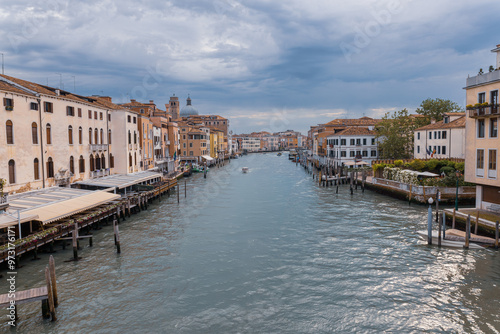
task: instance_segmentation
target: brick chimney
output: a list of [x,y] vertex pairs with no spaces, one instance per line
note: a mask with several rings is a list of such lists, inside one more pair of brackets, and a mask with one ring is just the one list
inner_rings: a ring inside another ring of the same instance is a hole
[[100,98],[106,100],[108,102],[112,102],[112,97],[106,96],[100,96]]

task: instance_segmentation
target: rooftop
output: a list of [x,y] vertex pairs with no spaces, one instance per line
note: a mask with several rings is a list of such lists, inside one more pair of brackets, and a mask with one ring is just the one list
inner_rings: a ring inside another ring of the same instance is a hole
[[464,116],[462,116],[459,118],[453,121],[448,123],[444,123],[444,120],[431,124],[421,127],[414,131],[431,130],[443,129],[460,128],[465,128],[465,124],[466,120],[465,113],[459,113]]

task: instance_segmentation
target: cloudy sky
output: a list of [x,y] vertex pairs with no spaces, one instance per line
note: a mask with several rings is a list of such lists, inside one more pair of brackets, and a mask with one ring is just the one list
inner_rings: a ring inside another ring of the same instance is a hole
[[327,122],[335,118],[380,117],[386,112],[406,108],[413,111],[425,98],[446,98],[464,105],[465,95],[463,88],[467,75],[477,75],[479,68],[486,69],[495,63],[495,56],[489,51],[500,43],[497,14],[500,8],[499,0],[355,0],[351,1],[323,0],[298,1],[242,0],[172,0],[90,0],[80,1],[46,0],[42,1],[2,0],[0,11],[0,52],[4,54],[5,74],[56,87],[62,82],[63,88],[80,94],[112,96],[114,102],[125,102],[132,97],[140,101],[153,100],[162,107],[174,93],[184,102],[190,93],[194,106],[203,114],[217,114],[230,118],[232,130],[236,133],[264,130],[273,131],[293,129],[306,133],[310,125]]

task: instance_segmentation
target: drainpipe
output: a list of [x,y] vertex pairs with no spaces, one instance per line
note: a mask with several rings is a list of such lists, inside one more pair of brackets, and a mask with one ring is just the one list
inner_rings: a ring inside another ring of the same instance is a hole
[[37,98],[39,114],[40,132],[40,137],[41,157],[42,177],[42,187],[45,188],[45,182],[44,155],[43,136],[42,132],[43,132],[42,118],[41,109],[41,98]]

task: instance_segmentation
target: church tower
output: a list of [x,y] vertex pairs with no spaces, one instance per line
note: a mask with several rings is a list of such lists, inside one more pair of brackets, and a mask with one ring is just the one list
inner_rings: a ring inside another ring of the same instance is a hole
[[179,113],[180,108],[179,103],[178,97],[174,96],[176,95],[174,93],[173,95],[170,99],[168,107],[166,104],[166,109],[169,111],[172,116],[172,120],[177,120],[180,118]]

